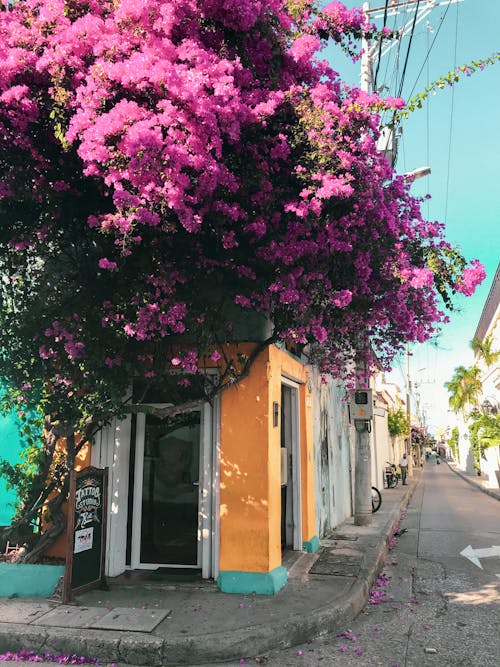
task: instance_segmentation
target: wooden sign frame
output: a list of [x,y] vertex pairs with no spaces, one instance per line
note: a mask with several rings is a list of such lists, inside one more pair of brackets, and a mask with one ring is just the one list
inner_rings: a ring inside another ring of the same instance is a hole
[[71,471],[68,510],[66,570],[64,580],[63,603],[71,602],[74,595],[97,587],[106,587],[105,570],[107,503],[108,479],[108,468],[98,468],[90,466],[78,471]]

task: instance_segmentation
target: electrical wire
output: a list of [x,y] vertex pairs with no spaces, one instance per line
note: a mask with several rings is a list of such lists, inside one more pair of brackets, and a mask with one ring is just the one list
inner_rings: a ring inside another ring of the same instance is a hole
[[[404,63],[398,90],[396,97],[401,97],[403,87],[406,74],[406,70],[408,62],[414,34],[418,15],[418,12],[420,4],[420,0],[418,0],[417,3],[414,14],[409,40]],[[393,164],[395,164],[397,159],[398,149],[396,146],[393,160]],[[396,115],[394,111],[393,116],[393,123]]]
[[[429,165],[430,163],[430,101],[428,98],[426,106],[426,164]],[[427,87],[429,84],[429,59],[427,59],[426,77],[426,81]],[[430,215],[430,201],[431,200],[427,199],[427,218],[429,221]],[[429,31],[427,31],[426,39],[427,43],[427,50],[429,50]]]
[[[387,95],[395,94],[397,86],[396,82],[397,82],[399,75],[399,68],[402,40],[402,36],[400,33],[397,39],[397,46],[393,53],[391,50],[391,53],[395,57],[391,58],[388,56],[385,58],[386,64],[383,81],[385,82],[379,87],[380,91],[384,89],[387,91]],[[381,124],[385,124],[385,119],[388,114],[392,114],[392,111],[384,110],[381,115]],[[397,14],[394,14],[393,23],[391,29],[394,35],[396,33],[397,23]],[[389,78],[389,66],[392,61],[392,71]]]
[[[392,84],[387,85],[388,74],[389,68],[389,64],[391,59],[387,56],[385,66],[384,79],[383,77],[384,82],[383,86],[385,86],[390,93]],[[391,32],[393,35],[396,33],[397,19],[397,14],[394,14],[393,20],[392,27],[390,27]],[[397,52],[398,54],[401,42],[401,38],[399,36],[398,43],[398,47]],[[397,64],[393,65],[394,70]]]
[[416,23],[420,2],[420,0],[418,0],[417,3],[414,15],[414,18],[412,26],[407,50],[405,60],[401,77],[400,82],[398,94],[397,96],[400,97],[402,92],[408,62],[415,29]]
[[451,4],[448,4],[444,13],[441,19],[441,21],[437,29],[433,40],[420,69],[414,84],[408,96],[408,99],[411,99],[413,93],[418,83],[421,74],[427,62],[429,57],[437,38],[441,28],[445,20]]
[[[380,65],[382,48],[383,40],[383,34],[381,34],[379,42],[378,59],[376,70],[374,78],[374,84],[373,88],[375,92],[377,89],[377,79]],[[386,26],[387,16],[388,10],[389,0],[385,0],[384,14],[383,21],[383,28],[387,27]]]
[[[447,221],[449,195],[449,186],[450,182],[451,160],[452,139],[453,127],[454,104],[455,90],[455,86],[452,86],[451,105],[450,112],[449,135],[448,155],[447,174],[445,196],[445,203],[444,222],[446,225]],[[457,62],[458,29],[458,2],[457,5],[455,31],[454,59],[453,68],[454,72],[456,70]]]

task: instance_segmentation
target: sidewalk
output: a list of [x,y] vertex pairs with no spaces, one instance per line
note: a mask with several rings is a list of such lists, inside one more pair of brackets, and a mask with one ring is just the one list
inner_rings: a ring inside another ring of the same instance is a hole
[[446,461],[451,469],[470,484],[478,488],[485,493],[486,493],[500,501],[500,489],[491,488],[488,484],[486,476],[478,476],[477,473],[468,473],[458,468],[457,464],[453,461]]
[[382,490],[382,507],[373,517],[372,526],[356,527],[351,519],[340,526],[326,539],[321,541],[320,551],[313,554],[292,551],[283,561],[289,572],[289,582],[276,596],[234,595],[221,593],[213,582],[201,581],[179,583],[118,578],[109,582],[109,591],[94,590],[78,596],[75,605],[63,605],[55,601],[38,598],[0,598],[0,652],[34,651],[38,654],[73,654],[97,659],[103,664],[160,666],[204,663],[253,658],[270,650],[306,642],[321,634],[344,630],[351,619],[359,613],[367,602],[371,588],[383,565],[390,539],[421,475],[420,470],[408,480],[408,486]]

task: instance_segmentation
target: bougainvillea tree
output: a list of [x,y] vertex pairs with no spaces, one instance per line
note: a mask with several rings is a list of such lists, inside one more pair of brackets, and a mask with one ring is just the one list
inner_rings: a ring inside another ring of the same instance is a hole
[[[28,0],[4,4],[0,16],[0,149],[1,375],[12,390],[9,396],[21,406],[37,403],[45,416],[45,462],[52,463],[53,442],[59,435],[89,437],[110,417],[132,408],[127,390],[133,378],[168,384],[173,405],[211,396],[246,373],[261,347],[283,339],[308,347],[311,359],[326,373],[344,375],[356,356],[368,369],[374,355],[385,368],[405,341],[425,341],[445,319],[441,304],[450,305],[453,292],[471,293],[484,272],[478,262],[470,265],[444,240],[442,225],[423,220],[418,201],[409,194],[409,185],[376,150],[380,109],[403,107],[402,100],[382,99],[343,84],[338,73],[318,54],[331,38],[353,56],[355,42],[369,27],[360,10],[349,11],[335,1],[320,10],[309,0]],[[254,353],[238,354],[232,346],[244,320],[250,329],[258,318],[268,324],[265,335],[245,336],[259,342]],[[219,374],[200,381],[206,365],[218,368]]]
[[425,448],[435,446],[435,438],[430,435],[426,427],[422,426],[412,425],[411,428],[411,441],[413,446],[416,447],[421,456]]

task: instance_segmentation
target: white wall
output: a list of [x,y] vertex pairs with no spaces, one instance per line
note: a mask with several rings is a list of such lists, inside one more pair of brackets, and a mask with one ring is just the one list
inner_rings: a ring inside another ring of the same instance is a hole
[[131,417],[121,421],[114,420],[112,424],[101,431],[98,435],[92,449],[91,458],[92,465],[102,468],[107,466],[109,470],[108,485],[108,515],[106,539],[106,556],[105,575],[112,577],[117,576],[125,571],[128,503],[129,467],[131,427]]
[[347,402],[342,400],[345,396],[345,389],[339,381],[329,379],[324,383],[315,370],[313,382],[314,418],[313,435],[314,439],[315,489],[316,519],[318,537],[323,537],[328,531],[341,523],[352,514],[350,461],[351,457],[351,441]]
[[372,484],[381,490],[383,487],[384,471],[388,461],[392,461],[392,450],[388,427],[387,410],[383,408],[375,406],[374,411],[374,418],[372,422],[371,453],[371,472]]
[[481,467],[482,473],[488,476],[488,486],[491,488],[500,488],[500,446],[493,446],[485,449],[485,458],[481,458]]

